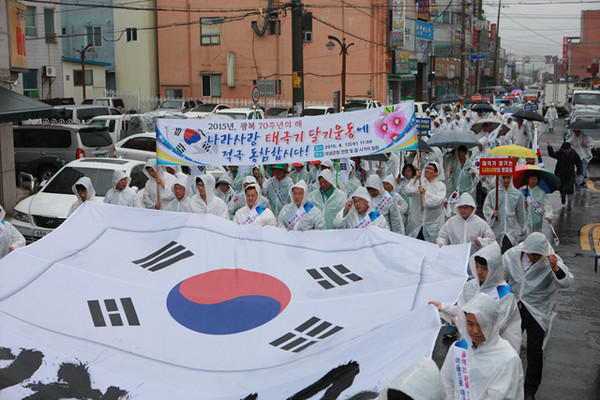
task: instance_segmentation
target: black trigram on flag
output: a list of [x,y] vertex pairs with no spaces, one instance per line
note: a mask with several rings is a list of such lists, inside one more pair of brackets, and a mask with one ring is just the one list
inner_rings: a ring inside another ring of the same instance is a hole
[[313,279],[315,279],[324,289],[330,289],[339,286],[343,286],[352,282],[356,282],[362,280],[362,278],[349,270],[343,265],[340,264],[333,266],[333,269],[329,267],[323,267],[316,269],[308,269],[307,271]]
[[331,322],[324,321],[314,316],[299,326],[293,331],[287,333],[270,343],[270,345],[287,351],[291,350],[297,353],[302,351],[316,343],[338,332],[344,328],[342,327],[333,325]]
[[132,262],[143,268],[148,268],[149,270],[154,272],[169,266],[177,262],[194,255],[190,250],[188,250],[183,246],[174,241],[173,241],[155,252],[141,259],[133,261]]
[[124,326],[123,317],[123,313],[129,326],[139,326],[140,323],[131,298],[120,298],[119,303],[114,299],[106,299],[101,302],[98,300],[89,300],[88,305],[95,328],[96,327],[106,327],[107,324],[105,316],[107,316],[111,326]]

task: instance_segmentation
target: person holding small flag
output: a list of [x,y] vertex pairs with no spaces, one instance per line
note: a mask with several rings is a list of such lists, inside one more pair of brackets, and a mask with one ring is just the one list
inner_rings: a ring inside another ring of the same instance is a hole
[[336,216],[333,222],[336,229],[353,229],[366,228],[369,226],[376,226],[383,229],[389,230],[387,222],[381,212],[370,206],[371,197],[365,187],[360,187],[352,194],[352,198],[346,202],[344,207]]
[[553,209],[544,191],[538,186],[539,180],[539,175],[534,172],[525,176],[524,181],[528,183],[520,189],[526,199],[524,203],[526,214],[526,219],[527,233],[537,232],[541,232],[544,218],[546,219],[549,224],[552,224],[553,218]]
[[321,230],[326,229],[325,221],[320,210],[311,203],[308,199],[309,193],[307,185],[304,180],[299,180],[290,190],[289,196],[293,200],[289,204],[285,205],[280,212],[278,218],[278,226],[289,230],[300,231],[309,230]]
[[188,176],[183,173],[177,173],[175,176],[175,181],[172,186],[171,189],[174,195],[174,199],[169,202],[166,206],[165,210],[175,212],[189,212],[190,210],[191,193],[187,186],[188,180]]
[[393,195],[387,192],[383,187],[381,180],[378,175],[372,175],[368,177],[365,186],[371,197],[370,207],[376,210],[382,214],[386,221],[390,230],[395,233],[404,234],[405,231],[403,221],[399,209],[396,205]]
[[276,164],[272,166],[272,177],[262,182],[262,194],[269,199],[272,210],[275,215],[278,215],[281,209],[290,202],[289,193],[290,188],[292,187],[294,183],[288,175],[288,168],[287,164]]
[[335,180],[334,176],[330,170],[327,169],[320,172],[317,179],[319,187],[311,192],[309,196],[309,201],[321,210],[326,224],[327,229],[335,229],[334,220],[339,211],[343,209],[347,197],[345,193],[335,187]]
[[23,235],[9,222],[4,220],[6,213],[2,206],[0,204],[0,259],[2,258],[16,249],[22,247],[26,246],[26,241]]
[[260,205],[258,201],[260,193],[259,188],[257,184],[252,183],[244,188],[244,198],[246,202],[246,205],[238,210],[234,215],[233,222],[242,225],[277,226],[277,219],[271,210],[262,205]]
[[554,173],[560,178],[561,182],[560,192],[561,194],[561,201],[563,205],[567,202],[567,209],[570,210],[572,206],[574,195],[574,190],[576,178],[575,169],[577,176],[583,176],[583,168],[581,160],[577,152],[573,151],[570,142],[565,142],[563,143],[560,150],[556,151],[553,150],[551,141],[547,141],[548,148],[547,149],[550,157],[557,159]]
[[215,196],[219,197],[220,199],[224,201],[227,206],[230,202],[234,200],[237,194],[232,185],[232,182],[228,174],[223,174],[217,179],[216,184]]

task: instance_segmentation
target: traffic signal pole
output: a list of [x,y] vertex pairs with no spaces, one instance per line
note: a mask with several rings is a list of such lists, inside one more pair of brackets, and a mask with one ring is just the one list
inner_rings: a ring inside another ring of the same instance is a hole
[[298,115],[304,110],[304,90],[303,67],[303,50],[302,25],[303,5],[301,0],[292,0],[292,98],[295,114]]

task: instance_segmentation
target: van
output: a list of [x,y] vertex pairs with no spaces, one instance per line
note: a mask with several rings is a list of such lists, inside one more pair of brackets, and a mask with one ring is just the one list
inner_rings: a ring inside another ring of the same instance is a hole
[[13,127],[15,166],[17,175],[22,171],[33,175],[41,182],[49,179],[59,169],[72,160],[88,157],[114,158],[115,154],[113,142],[110,135],[105,127],[100,127],[81,125],[30,125]]
[[120,111],[114,108],[106,106],[91,106],[86,105],[82,106],[65,106],[55,107],[54,115],[49,119],[62,123],[76,122],[77,123],[84,123],[96,116],[103,115],[121,115]]
[[82,105],[97,105],[111,107],[123,111],[125,110],[124,102],[122,98],[114,97],[104,97],[100,98],[96,98],[88,99],[83,100]]
[[600,91],[594,90],[574,90],[569,98],[569,106],[568,108],[570,112],[582,107],[591,109],[600,110]]

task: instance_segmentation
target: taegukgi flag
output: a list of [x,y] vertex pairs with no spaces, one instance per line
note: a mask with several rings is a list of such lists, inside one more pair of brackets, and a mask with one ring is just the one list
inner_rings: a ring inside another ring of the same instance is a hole
[[86,202],[61,227],[40,241],[16,251],[0,261],[0,349],[5,356],[0,371],[0,397],[13,399],[36,395],[44,399],[59,390],[62,398],[161,399],[254,399],[319,398],[327,391],[333,399],[375,394],[411,364],[431,354],[440,325],[438,312],[427,304],[427,300],[455,301],[467,276],[468,245],[439,247],[374,227],[359,230],[292,232],[272,227],[241,226],[215,216],[137,209]]
[[417,149],[417,126],[415,122],[414,102],[408,101],[400,104],[354,112],[310,117],[258,120],[168,119],[159,119],[156,126],[157,142],[157,163],[162,164],[191,165],[248,165],[304,162],[319,159],[334,159]]

